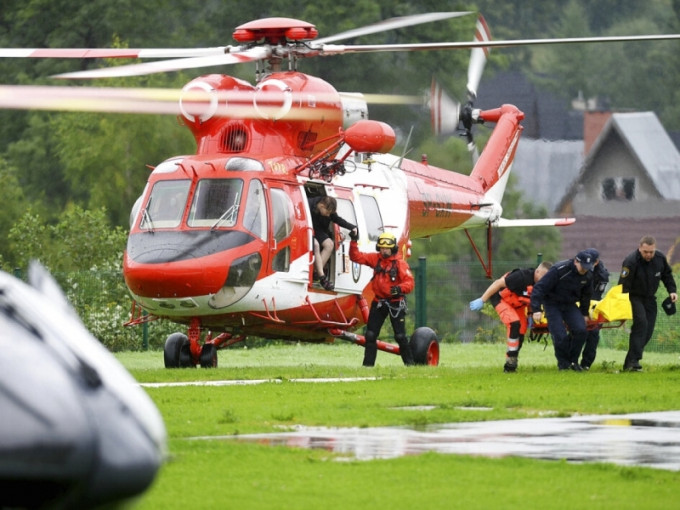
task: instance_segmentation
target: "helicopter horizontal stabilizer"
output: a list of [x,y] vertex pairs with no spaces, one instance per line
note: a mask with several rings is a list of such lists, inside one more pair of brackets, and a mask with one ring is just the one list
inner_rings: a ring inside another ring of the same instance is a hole
[[554,218],[532,219],[512,219],[500,218],[497,222],[496,226],[505,228],[506,227],[528,227],[551,226],[557,226],[559,227],[572,225],[575,221],[575,218]]

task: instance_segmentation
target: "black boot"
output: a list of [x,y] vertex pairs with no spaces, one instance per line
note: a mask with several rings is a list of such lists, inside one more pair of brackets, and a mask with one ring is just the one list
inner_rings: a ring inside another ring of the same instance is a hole
[[507,351],[506,355],[504,367],[504,372],[509,373],[516,372],[518,364],[518,351]]
[[377,354],[377,348],[376,335],[371,331],[367,331],[365,337],[365,350],[363,362],[363,366],[370,367],[374,367]]

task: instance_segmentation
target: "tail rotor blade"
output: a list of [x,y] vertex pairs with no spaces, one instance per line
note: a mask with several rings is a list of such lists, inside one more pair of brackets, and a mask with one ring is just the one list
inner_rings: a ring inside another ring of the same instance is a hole
[[[490,49],[489,47],[476,47],[471,50],[471,54],[468,72],[468,82],[467,84],[468,98],[472,102],[477,96],[477,91]],[[475,42],[483,42],[491,40],[490,32],[484,19],[480,14],[476,25]]]
[[449,97],[437,81],[433,78],[431,86],[430,97],[430,103],[431,123],[433,132],[436,136],[445,135],[449,136],[454,134],[458,129],[460,110],[460,104]]

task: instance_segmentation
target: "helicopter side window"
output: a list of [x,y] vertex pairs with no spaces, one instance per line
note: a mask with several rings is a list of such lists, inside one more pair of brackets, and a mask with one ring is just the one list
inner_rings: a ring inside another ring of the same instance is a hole
[[198,183],[189,215],[188,224],[192,227],[209,227],[213,228],[224,227],[232,227],[236,224],[243,187],[243,181],[239,179],[203,179]]
[[[346,220],[354,225],[357,225],[357,221],[355,212],[351,201],[346,199],[337,199],[337,214],[342,218]],[[349,233],[349,230],[342,227],[340,227],[340,231],[347,237]]]
[[383,222],[377,202],[374,197],[364,195],[360,195],[360,201],[364,214],[368,236],[370,241],[377,241],[379,235],[384,231]]
[[186,200],[188,195],[191,184],[191,180],[171,180],[169,181],[159,181],[154,185],[149,199],[141,212],[140,228],[151,230],[155,228],[173,228],[179,226],[185,209]]
[[272,214],[274,223],[273,228],[274,237],[278,242],[289,236],[292,230],[292,212],[293,210],[292,203],[289,196],[282,190],[273,188],[271,191],[273,214]]
[[247,199],[245,205],[245,210],[243,218],[243,226],[248,230],[263,240],[267,239],[267,210],[264,195],[264,191],[262,183],[258,180],[252,180],[249,187]]
[[[293,219],[293,205],[289,196],[281,189],[271,188],[271,196],[273,224],[273,231],[274,237],[277,243],[289,237],[292,231]],[[272,261],[272,269],[275,271],[288,271],[290,263],[290,246],[285,246],[278,251]]]

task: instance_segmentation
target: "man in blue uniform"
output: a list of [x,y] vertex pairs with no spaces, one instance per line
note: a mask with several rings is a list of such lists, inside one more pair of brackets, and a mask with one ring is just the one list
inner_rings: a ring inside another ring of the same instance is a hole
[[669,264],[665,256],[660,251],[656,250],[656,242],[653,236],[644,236],[640,241],[638,249],[629,254],[623,261],[619,281],[623,286],[623,292],[629,293],[633,316],[633,322],[629,338],[629,348],[624,363],[623,369],[627,371],[641,371],[642,367],[639,363],[643,356],[643,351],[653,334],[658,310],[655,296],[660,283],[663,282],[672,304],[677,301],[677,287]]
[[537,322],[541,320],[541,306],[543,308],[553,342],[555,355],[559,371],[570,369],[577,371],[583,370],[577,361],[585,341],[587,332],[586,326],[589,313],[590,299],[593,291],[592,287],[594,260],[592,254],[585,250],[578,253],[575,258],[556,263],[548,271],[534,286],[531,296],[530,305],[533,320]]
[[[609,272],[600,259],[599,251],[594,248],[590,248],[585,251],[590,252],[594,260],[593,275],[593,292],[592,299],[598,301],[602,299],[605,290],[609,281]],[[598,326],[590,330],[587,333],[580,364],[584,370],[589,370],[595,359],[600,337],[600,332],[601,326]]]

